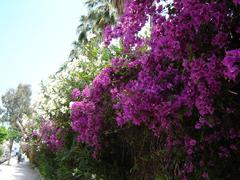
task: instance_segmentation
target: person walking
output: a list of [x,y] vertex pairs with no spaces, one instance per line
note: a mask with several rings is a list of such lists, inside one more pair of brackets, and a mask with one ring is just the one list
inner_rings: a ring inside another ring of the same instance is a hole
[[19,151],[17,155],[18,163],[19,164],[20,163],[22,159],[22,155],[20,151]]

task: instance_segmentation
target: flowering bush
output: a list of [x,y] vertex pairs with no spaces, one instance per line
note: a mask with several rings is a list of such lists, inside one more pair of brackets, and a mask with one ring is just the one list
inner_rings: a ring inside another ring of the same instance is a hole
[[61,149],[63,145],[63,143],[60,137],[64,135],[61,128],[59,128],[55,125],[54,125],[52,121],[48,120],[43,120],[45,121],[42,121],[39,128],[39,132],[34,131],[32,132],[32,136],[36,136],[41,139],[41,143],[48,145],[49,147],[52,151],[56,151]]
[[102,69],[109,64],[109,60],[115,55],[119,55],[121,51],[121,47],[119,43],[112,44],[110,48],[106,48],[102,45],[98,45],[97,37],[91,39],[91,41],[82,48],[81,53],[78,57],[80,59],[75,59],[67,61],[61,68],[58,72],[50,76],[46,83],[42,82],[41,92],[39,95],[39,97],[35,103],[35,109],[38,115],[45,118],[49,119],[53,119],[59,123],[62,124],[66,123],[69,116],[69,104],[71,101],[73,96],[79,96],[76,94],[71,94],[72,88],[81,89],[86,85],[91,83],[94,78],[100,71]]
[[[65,64],[60,71],[50,78],[49,83],[43,85],[41,98],[36,105],[38,116],[49,120],[40,122],[40,127],[31,134],[34,149],[40,140],[39,155],[36,159],[51,178],[69,179],[78,178],[135,179],[237,179],[240,175],[239,165],[240,161],[239,150],[240,124],[238,120],[240,104],[239,98],[240,90],[239,84],[240,38],[240,2],[236,0],[222,0],[218,1],[210,0],[177,0],[171,1],[149,0],[127,0],[125,6],[125,12],[116,25],[107,27],[104,32],[104,40],[106,47],[93,39],[82,48],[80,59],[74,59]],[[48,171],[56,168],[56,177]],[[47,164],[48,157],[52,162]]]
[[[125,12],[116,27],[109,27],[105,30],[104,37],[107,45],[115,38],[120,38],[123,42],[125,57],[115,57],[109,67],[105,69],[94,79],[92,84],[82,91],[80,99],[71,105],[72,129],[79,133],[78,140],[98,150],[104,145],[103,139],[109,119],[114,122],[121,128],[131,126],[146,126],[161,142],[161,146],[157,147],[157,151],[163,150],[165,151],[156,156],[163,165],[159,170],[172,177],[178,177],[183,179],[196,178],[210,179],[215,178],[231,179],[238,177],[240,172],[237,165],[240,161],[239,156],[239,150],[240,125],[237,120],[239,113],[239,96],[240,90],[238,84],[239,80],[240,40],[239,1],[222,1],[176,0],[163,7],[158,0],[131,0],[127,2]],[[150,16],[151,38],[142,38],[137,35],[148,21]],[[147,45],[147,51],[142,49]]]
[[[79,59],[73,59],[66,62],[57,73],[49,77],[48,81],[42,84],[42,90],[38,99],[34,106],[35,111],[33,119],[34,124],[27,126],[27,138],[24,140],[28,143],[26,151],[31,161],[39,167],[41,173],[46,178],[70,179],[80,177],[88,179],[98,170],[95,166],[99,167],[98,162],[93,160],[92,157],[93,150],[83,145],[76,143],[75,132],[71,130],[70,122],[69,103],[73,100],[78,100],[83,96],[87,96],[87,89],[82,93],[79,92],[87,85],[91,86],[93,79],[104,67],[108,65],[111,58],[117,55],[121,55],[121,46],[120,42],[116,41],[108,48],[98,44],[99,41],[92,38],[90,42],[83,47],[79,56]],[[54,169],[54,174],[51,170]],[[105,172],[105,167],[103,168]]]
[[58,117],[58,119],[63,119],[63,114],[65,114],[69,113],[69,105],[71,98],[71,89],[78,84],[78,86],[82,86],[79,84],[86,84],[86,81],[83,79],[78,78],[82,77],[74,72],[79,72],[86,73],[85,68],[81,66],[81,64],[86,63],[90,63],[90,62],[87,57],[81,55],[80,59],[76,59],[71,62],[66,63],[66,64],[63,69],[54,75],[50,76],[48,82],[44,84],[42,82],[42,91],[39,96],[39,98],[36,104],[37,113],[41,116],[48,118],[54,117],[54,118]]
[[100,131],[102,126],[102,122],[108,107],[106,103],[105,105],[104,95],[108,89],[109,86],[111,82],[109,77],[108,74],[110,73],[108,68],[105,68],[95,79],[91,87],[87,86],[83,89],[82,94],[82,101],[78,102],[74,102],[71,106],[72,113],[71,114],[71,118],[73,121],[72,125],[72,129],[75,131],[80,132],[78,139],[80,142],[84,142],[91,146],[93,146],[98,149],[100,148],[99,139],[98,141]]

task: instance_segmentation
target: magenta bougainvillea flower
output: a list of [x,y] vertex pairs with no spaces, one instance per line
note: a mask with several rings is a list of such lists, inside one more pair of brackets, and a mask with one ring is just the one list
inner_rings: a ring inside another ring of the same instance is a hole
[[74,88],[72,91],[72,92],[71,96],[73,100],[76,100],[80,97],[81,93],[79,89],[78,88]]
[[63,143],[61,138],[63,135],[62,129],[58,127],[54,123],[53,121],[49,120],[42,120],[41,124],[40,125],[39,131],[38,133],[34,132],[34,134],[37,134],[40,139],[43,143],[47,144],[48,147],[54,152],[61,150],[62,146],[63,148]]
[[[238,33],[239,29],[239,1],[211,1],[189,0],[176,0],[167,8],[160,5],[159,1],[149,0],[129,0],[125,6],[125,12],[116,25],[107,27],[104,32],[104,41],[108,46],[113,38],[121,38],[124,48],[123,53],[127,55],[126,59],[115,57],[109,67],[104,69],[94,80],[92,84],[85,87],[80,100],[73,103],[71,109],[72,129],[77,132],[79,141],[97,149],[101,148],[101,138],[108,116],[113,116],[114,121],[120,128],[128,124],[135,126],[143,125],[152,131],[155,136],[162,139],[166,153],[163,162],[175,162],[177,149],[182,158],[177,170],[173,172],[175,176],[187,179],[197,170],[203,179],[209,179],[208,170],[218,166],[222,162],[240,152],[239,141],[240,133],[239,122],[236,126],[236,117],[230,115],[235,112],[228,109],[238,109],[239,105],[236,98],[238,93],[229,93],[231,88],[239,82],[240,38]],[[150,38],[139,38],[138,33],[149,20],[151,27]],[[142,51],[142,43],[149,47],[147,51]]]
[[226,55],[223,61],[223,64],[226,66],[227,70],[225,72],[225,76],[232,80],[236,80],[237,77],[240,71],[239,65],[240,61],[240,49],[234,49],[236,50],[231,50],[226,52]]

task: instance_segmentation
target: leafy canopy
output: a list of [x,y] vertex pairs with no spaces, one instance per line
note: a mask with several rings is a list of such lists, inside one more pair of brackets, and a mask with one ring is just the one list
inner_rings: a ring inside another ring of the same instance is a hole
[[24,116],[30,116],[31,114],[31,106],[30,108],[31,102],[31,90],[30,85],[21,84],[20,83],[16,89],[9,89],[2,97],[2,107],[3,105],[2,111],[2,115],[0,119],[2,122],[6,122],[10,125],[10,129],[19,130],[22,132],[24,132],[23,124],[23,120]]

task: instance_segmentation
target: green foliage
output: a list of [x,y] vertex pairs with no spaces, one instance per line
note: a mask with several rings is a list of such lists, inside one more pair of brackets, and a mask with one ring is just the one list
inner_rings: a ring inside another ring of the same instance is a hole
[[56,163],[54,160],[55,156],[52,152],[47,149],[42,149],[42,150],[36,153],[36,160],[38,168],[41,174],[44,178],[46,180],[58,180],[56,175],[55,172],[57,164]]
[[103,29],[108,25],[111,24],[115,24],[120,12],[115,8],[120,7],[119,3],[114,3],[118,1],[106,0],[86,0],[85,3],[88,8],[88,14],[86,15],[81,16],[80,20],[80,24],[77,29],[78,36],[78,40],[73,43],[74,47],[70,54],[70,59],[78,58],[80,52],[82,48],[85,48],[85,45],[89,43],[90,40],[91,42],[91,36],[97,36],[98,43],[100,44],[102,39],[101,38]]
[[11,129],[8,129],[7,139],[17,141],[15,142],[19,142],[22,136],[21,131],[20,133],[19,129],[15,129],[9,128]]
[[30,85],[19,84],[17,88],[18,89],[10,89],[2,96],[2,100],[3,110],[2,116],[0,119],[2,122],[6,122],[10,125],[12,129],[18,129],[22,132],[24,132],[23,122],[23,118],[24,116],[28,116],[30,115],[32,111],[30,107],[31,99],[31,90]]
[[[60,127],[64,129],[64,147],[60,152],[53,153],[34,138],[29,143],[31,149],[38,149],[32,159],[30,155],[29,156],[32,162],[34,162],[39,168],[42,175],[47,179],[84,179],[89,180],[93,177],[105,179],[112,179],[122,173],[118,166],[110,163],[106,160],[94,160],[92,156],[93,150],[85,145],[76,142],[76,136],[73,132],[69,130],[70,126],[70,118],[69,103],[72,101],[71,94],[72,89],[78,87],[81,91],[87,84],[88,86],[104,67],[109,66],[111,59],[116,56],[122,57],[122,45],[120,41],[113,44],[108,48],[99,43],[99,37],[93,37],[79,52],[79,59],[73,59],[72,61],[68,61],[61,67],[59,71],[50,77],[48,83],[42,83],[42,91],[39,99],[35,106],[36,111],[40,119],[34,121],[39,121],[42,117],[49,118]],[[29,132],[29,136],[34,128],[28,126]],[[66,107],[66,109],[62,111],[62,107]],[[117,165],[117,160],[113,162]],[[107,154],[105,151],[103,154]]]
[[94,162],[91,156],[90,150],[86,147],[82,145],[80,145],[76,142],[76,138],[75,134],[69,133],[65,138],[70,143],[65,144],[65,148],[61,152],[57,152],[55,162],[57,162],[58,166],[56,173],[60,180],[62,178],[60,177],[67,179],[81,179],[85,180],[91,179],[91,176],[94,171]]
[[98,163],[92,159],[91,155],[91,151],[86,147],[82,145],[80,145],[76,142],[76,138],[74,134],[69,133],[65,138],[68,140],[63,150],[59,152],[55,153],[50,151],[45,145],[41,147],[40,151],[35,151],[35,164],[39,168],[40,172],[44,178],[44,179],[49,180],[55,180],[76,179],[87,180],[91,179],[93,173],[99,169],[96,167]]
[[0,127],[0,143],[1,145],[4,141],[5,140],[6,140],[8,136],[8,132],[6,128],[4,127]]
[[35,105],[35,109],[38,115],[52,119],[60,125],[65,127],[69,125],[70,121],[68,121],[70,113],[69,109],[69,105],[72,100],[71,95],[72,90],[75,88],[83,89],[87,85],[89,85],[92,81],[99,73],[102,69],[110,64],[110,60],[115,56],[122,57],[122,46],[120,42],[107,48],[103,44],[99,44],[99,37],[93,37],[79,52],[78,59],[75,59],[67,61],[62,65],[58,72],[50,76],[47,82],[42,82],[41,87],[41,92],[40,97]]
[[[36,105],[36,112],[40,118],[45,117],[56,123],[63,129],[65,134],[64,145],[63,150],[56,152],[52,152],[45,146],[35,139],[31,139],[30,148],[34,149],[34,153],[32,160],[35,163],[46,180],[50,180],[81,179],[81,180],[98,179],[110,180],[115,179],[139,179],[144,178],[143,173],[151,174],[152,180],[156,174],[152,174],[158,166],[152,167],[147,164],[155,164],[158,160],[154,154],[157,154],[156,149],[152,148],[158,144],[153,136],[143,128],[135,128],[129,127],[120,131],[116,130],[116,125],[111,118],[107,119],[109,131],[105,133],[103,138],[106,143],[98,155],[97,160],[92,157],[93,149],[82,144],[76,142],[76,135],[71,131],[67,131],[71,128],[69,116],[70,116],[69,105],[71,101],[71,92],[73,88],[83,89],[85,85],[90,85],[92,81],[99,73],[103,68],[110,65],[110,60],[115,57],[120,57],[128,58],[123,52],[123,46],[121,40],[114,42],[107,48],[101,43],[102,39],[101,34],[102,30],[106,24],[115,23],[115,14],[101,14],[107,13],[103,6],[105,6],[110,11],[115,11],[108,0],[103,0],[99,1],[93,0],[89,0],[90,14],[81,18],[81,23],[79,27],[79,39],[75,43],[75,48],[72,52],[71,60],[67,61],[57,72],[49,78],[49,82],[42,83],[42,88],[41,97]],[[88,34],[95,34],[92,38],[87,37]],[[142,52],[147,51],[147,47],[143,47]]]
[[4,153],[4,151],[2,146],[0,144],[0,158]]
[[160,175],[154,178],[156,179],[153,180],[170,180],[170,178],[168,176],[164,175]]
[[78,41],[81,42],[88,41],[86,36],[88,33],[92,33],[101,35],[101,33],[105,26],[107,25],[116,23],[117,16],[117,12],[115,8],[113,6],[110,0],[88,0],[85,2],[87,6],[89,11],[88,15],[85,16],[81,16],[80,21],[80,25],[78,26],[78,30],[79,36]]

